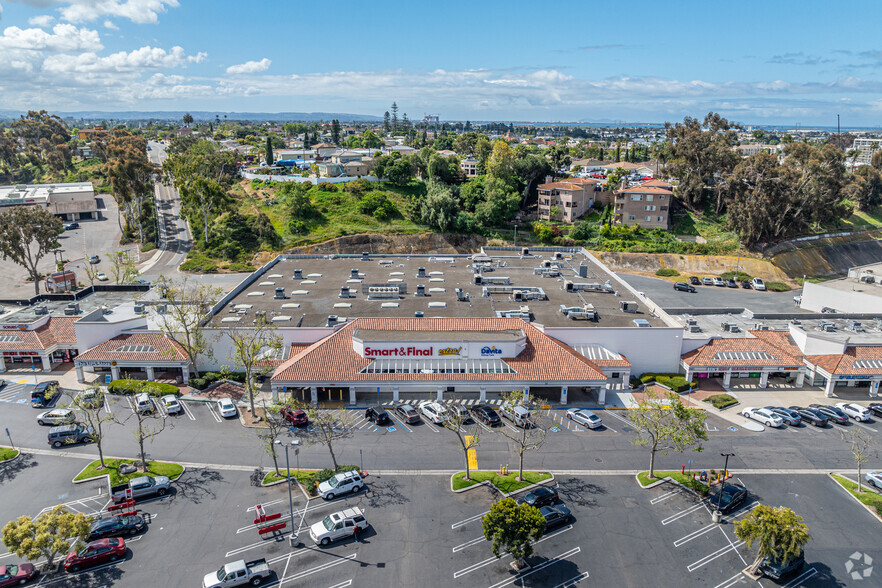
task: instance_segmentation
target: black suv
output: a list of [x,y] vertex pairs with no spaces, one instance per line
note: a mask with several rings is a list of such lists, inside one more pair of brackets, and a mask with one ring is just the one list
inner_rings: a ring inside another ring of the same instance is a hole
[[49,430],[48,437],[48,443],[53,447],[58,448],[66,445],[91,442],[93,441],[93,429],[79,424],[70,424],[53,427]]
[[365,412],[365,418],[370,421],[374,422],[379,425],[388,424],[390,420],[388,415],[384,408],[380,407],[369,407]]
[[673,287],[676,291],[683,291],[691,293],[695,293],[696,289],[692,285],[682,282],[676,282]]

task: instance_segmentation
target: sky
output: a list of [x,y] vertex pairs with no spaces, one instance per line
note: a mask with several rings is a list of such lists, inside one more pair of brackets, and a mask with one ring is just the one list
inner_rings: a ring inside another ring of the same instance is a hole
[[325,2],[224,0],[0,0],[0,109],[86,111],[335,112],[382,116],[394,100],[412,120],[434,113],[442,120],[580,122],[666,122],[714,111],[743,124],[835,126],[838,113],[845,128],[882,126],[882,1],[854,0],[845,4],[811,0],[717,2],[681,0],[614,3],[591,0],[539,2],[483,0],[431,2],[350,1]]

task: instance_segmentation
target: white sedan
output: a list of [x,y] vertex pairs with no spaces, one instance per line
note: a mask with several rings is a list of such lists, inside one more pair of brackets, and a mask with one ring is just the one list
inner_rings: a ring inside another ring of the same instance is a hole
[[879,490],[882,490],[882,471],[871,471],[866,473],[865,478],[866,482],[870,485]]
[[230,398],[223,398],[216,401],[217,402],[218,409],[222,417],[228,418],[229,417],[237,417],[237,410],[235,405]]
[[174,414],[183,412],[183,409],[177,398],[173,395],[166,395],[161,398],[161,402],[163,406],[168,414]]
[[76,418],[74,412],[69,409],[57,409],[45,412],[44,412],[37,415],[37,423],[40,425],[58,425],[74,423]]
[[103,272],[98,272],[96,275],[96,279],[100,281],[108,281],[108,276]]
[[568,410],[566,414],[567,418],[590,429],[594,429],[602,426],[602,419],[589,410],[574,408]]
[[784,423],[783,419],[779,416],[771,411],[763,408],[754,408],[748,407],[742,410],[742,416],[761,422],[767,426],[772,427],[782,427]]
[[428,402],[420,405],[420,412],[429,420],[436,424],[441,424],[447,420],[448,416],[447,410],[443,406],[436,402]]
[[851,418],[857,421],[868,421],[871,417],[870,411],[866,408],[860,405],[853,403],[840,402],[835,405],[838,408]]

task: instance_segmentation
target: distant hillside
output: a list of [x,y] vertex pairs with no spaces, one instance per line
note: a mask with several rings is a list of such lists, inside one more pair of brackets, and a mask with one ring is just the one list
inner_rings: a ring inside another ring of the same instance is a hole
[[[316,121],[321,120],[328,121],[335,119],[345,122],[365,122],[382,121],[382,117],[358,114],[321,112],[306,113],[294,112],[270,113],[241,112],[199,111],[189,111],[196,121],[214,121],[217,115],[223,120],[225,116],[229,120],[270,121]],[[127,111],[117,112],[95,111],[59,112],[51,111],[65,119],[108,120],[120,121],[141,120],[151,120],[162,121],[181,120],[187,111]],[[8,120],[17,118],[26,112],[11,110],[0,110],[0,119]]]

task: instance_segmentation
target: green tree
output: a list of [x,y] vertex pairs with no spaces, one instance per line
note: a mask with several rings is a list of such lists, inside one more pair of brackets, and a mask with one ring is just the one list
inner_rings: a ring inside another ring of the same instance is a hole
[[428,193],[420,207],[420,217],[422,223],[433,227],[443,232],[447,232],[454,228],[460,207],[457,199],[450,187],[440,184],[430,182],[428,186]]
[[685,406],[676,393],[670,392],[660,396],[653,388],[648,388],[643,399],[636,408],[629,411],[628,416],[638,430],[637,437],[631,442],[638,446],[648,446],[650,450],[649,478],[655,478],[655,458],[658,451],[664,455],[671,450],[682,452],[688,449],[699,452],[703,449],[700,442],[708,438],[704,424],[707,416],[704,411]]
[[548,159],[549,159],[554,170],[559,171],[571,164],[571,158],[569,154],[569,150],[563,145],[555,145],[546,151]]
[[127,227],[137,227],[140,244],[145,242],[145,223],[148,219],[147,210],[153,210],[153,206],[147,204],[154,199],[154,176],[156,172],[146,155],[146,139],[131,134],[125,131],[115,130],[112,138],[108,141],[106,149],[107,161],[104,167],[104,172],[109,180],[113,195],[125,217]]
[[266,139],[265,152],[265,159],[267,166],[272,166],[274,162],[272,141],[271,137],[267,135]]
[[487,169],[487,162],[493,149],[492,145],[485,135],[481,135],[475,145],[474,152],[474,156],[478,164],[478,172],[481,174],[486,173]]
[[333,445],[339,440],[352,437],[356,415],[356,411],[350,410],[319,410],[317,406],[311,406],[307,412],[310,425],[309,434],[306,441],[311,445],[323,445],[327,447],[331,456],[334,470],[339,468]]
[[190,183],[181,187],[181,202],[187,212],[200,215],[204,230],[204,237],[206,246],[209,242],[209,217],[214,216],[232,204],[233,200],[219,183],[213,179],[198,176]]
[[491,550],[498,559],[504,553],[511,554],[516,561],[519,568],[523,566],[524,560],[533,554],[533,543],[541,537],[545,529],[545,520],[536,508],[524,503],[519,505],[513,498],[505,498],[492,505],[490,511],[482,517],[482,526],[484,537],[491,542]]
[[51,510],[43,513],[34,520],[27,516],[22,516],[4,526],[2,532],[2,541],[10,551],[19,557],[30,560],[46,559],[45,570],[51,570],[54,566],[55,558],[60,554],[67,552],[71,546],[71,541],[84,541],[88,537],[91,520],[84,513],[73,513],[65,509],[64,505],[58,505]]
[[414,176],[414,172],[412,164],[407,160],[402,158],[395,161],[390,165],[386,167],[384,177],[390,181],[394,185],[403,187],[407,185]]
[[485,165],[487,174],[503,181],[507,185],[511,187],[516,187],[516,176],[514,172],[514,162],[516,158],[515,154],[508,143],[498,139],[493,145],[492,150]]
[[190,113],[185,113],[183,117],[183,124],[188,127],[193,124],[194,120],[194,119]]
[[[265,451],[272,458],[274,466],[274,470],[276,474],[280,475],[276,441],[281,434],[288,429],[290,425],[285,419],[282,414],[283,409],[289,409],[293,410],[306,408],[304,404],[293,399],[289,399],[279,404],[273,404],[269,406],[263,400],[263,406],[265,417],[265,426],[256,429],[258,437],[261,441]],[[290,472],[286,472],[286,476],[290,475]]]
[[735,522],[735,534],[738,539],[745,542],[750,549],[757,545],[757,557],[749,568],[754,574],[767,556],[780,560],[785,564],[801,554],[805,546],[811,539],[808,528],[803,518],[797,515],[790,509],[782,506],[775,507],[759,504],[742,519]]
[[334,145],[339,145],[341,137],[341,126],[339,120],[333,118],[331,126],[331,140]]
[[515,161],[513,167],[515,173],[523,185],[523,189],[521,198],[522,202],[521,206],[526,206],[529,201],[535,201],[537,194],[537,186],[544,181],[547,176],[553,175],[553,169],[548,159],[534,155],[528,155]]
[[483,225],[492,226],[498,226],[512,218],[518,211],[520,204],[520,195],[512,189],[502,180],[494,176],[489,176],[485,182],[485,200],[476,206],[475,211],[476,220]]
[[392,133],[397,133],[399,129],[398,107],[396,102],[393,102],[391,109],[392,116],[391,117],[391,129]]
[[460,191],[460,197],[463,207],[468,211],[472,212],[481,203],[485,200],[485,186],[483,177],[479,177],[470,180],[461,186]]
[[274,368],[272,360],[276,359],[282,348],[282,337],[278,334],[278,330],[273,323],[267,320],[265,316],[258,316],[250,327],[243,329],[232,328],[224,330],[224,334],[229,338],[232,345],[232,354],[229,359],[244,369],[246,394],[249,400],[251,413],[254,416],[254,397],[257,391],[255,380],[256,376],[267,373]]
[[859,210],[866,211],[882,203],[882,175],[879,170],[872,166],[863,165],[857,167],[854,171],[851,181],[845,188],[845,193],[848,198],[855,202]]
[[383,128],[384,132],[387,133],[391,131],[390,115],[389,111],[385,111],[384,115]]
[[34,206],[17,206],[0,213],[0,257],[10,260],[25,268],[34,285],[35,294],[39,294],[39,285],[41,274],[37,267],[41,259],[60,246],[57,237],[63,231],[61,222],[56,216],[44,209]]
[[111,265],[111,273],[114,283],[119,284],[130,284],[140,275],[135,265],[134,261],[130,256],[128,251],[114,251],[106,254],[107,258]]
[[878,453],[875,441],[873,437],[863,430],[853,427],[848,429],[848,433],[840,429],[840,434],[843,441],[848,445],[855,463],[858,469],[857,477],[858,485],[858,493],[863,492],[862,485],[862,469],[865,463],[871,459],[878,459]]
[[524,426],[520,426],[512,430],[507,427],[501,429],[502,434],[508,438],[518,455],[518,481],[523,481],[523,469],[524,455],[529,451],[539,451],[546,439],[546,428],[538,426],[539,403],[534,395],[519,390],[503,393],[503,406],[515,407],[519,405],[528,409],[530,413]]

